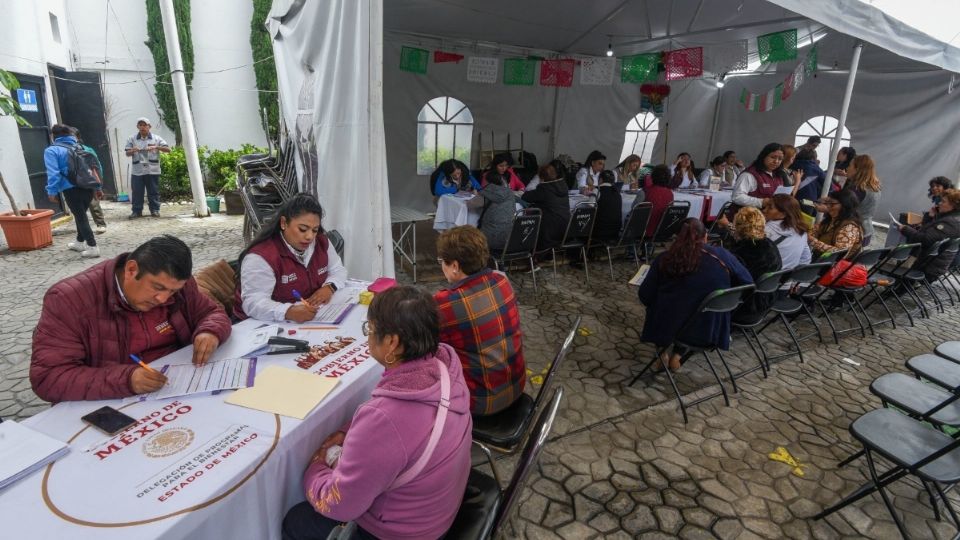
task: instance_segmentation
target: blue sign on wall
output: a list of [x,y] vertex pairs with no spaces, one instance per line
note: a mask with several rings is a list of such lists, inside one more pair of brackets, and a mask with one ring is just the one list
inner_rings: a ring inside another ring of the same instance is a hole
[[37,96],[35,90],[16,89],[16,96],[22,112],[38,112]]

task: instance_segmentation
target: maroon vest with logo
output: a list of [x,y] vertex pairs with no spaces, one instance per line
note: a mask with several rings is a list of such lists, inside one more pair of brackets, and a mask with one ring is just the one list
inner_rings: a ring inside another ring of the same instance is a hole
[[769,173],[759,171],[752,166],[747,170],[753,175],[757,182],[757,187],[747,195],[757,198],[772,198],[778,188],[783,185],[782,179],[777,175],[772,175]]
[[[296,301],[292,291],[297,290],[305,300],[325,284],[328,273],[328,259],[327,252],[329,241],[322,233],[316,237],[314,251],[305,267],[290,250],[280,235],[275,235],[272,239],[262,242],[250,249],[249,253],[262,257],[274,271],[275,286],[271,297],[275,302],[292,303]],[[235,311],[238,318],[243,319],[248,318],[242,309],[241,290],[237,287],[235,298]]]

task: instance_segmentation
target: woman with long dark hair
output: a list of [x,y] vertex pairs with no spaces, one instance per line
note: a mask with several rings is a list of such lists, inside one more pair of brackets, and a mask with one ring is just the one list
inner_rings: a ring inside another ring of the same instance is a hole
[[539,235],[538,249],[544,249],[559,246],[562,242],[566,226],[570,218],[569,196],[567,186],[564,178],[558,174],[558,168],[563,166],[555,160],[545,165],[540,167],[538,174],[539,181],[536,189],[528,189],[522,196],[523,201],[542,211],[542,218]]
[[313,320],[320,306],[329,302],[334,292],[343,286],[348,274],[336,251],[325,235],[321,224],[323,209],[314,196],[300,193],[287,200],[279,209],[276,215],[241,253],[238,259],[239,271],[235,303],[235,315],[241,319],[251,318],[267,321],[279,321],[288,320],[300,323]]
[[606,157],[598,149],[590,152],[583,165],[576,174],[578,188],[583,192],[588,193],[592,192],[594,188],[600,184],[599,175],[605,168],[605,163]]
[[817,211],[824,214],[824,219],[819,224],[815,225],[809,237],[809,246],[817,257],[825,253],[836,251],[847,251],[845,258],[851,258],[859,252],[862,245],[863,233],[861,225],[861,219],[857,210],[859,203],[855,194],[850,190],[841,190],[829,193],[827,197],[817,202]]
[[670,166],[671,177],[671,181],[670,185],[671,189],[681,189],[697,187],[697,179],[694,170],[694,165],[689,153],[683,152],[677,156],[675,163]]
[[512,167],[513,163],[513,157],[508,153],[501,153],[494,156],[487,169],[482,176],[482,181],[481,185],[485,188],[488,176],[491,174],[495,174],[502,178],[504,185],[508,186],[511,191],[522,192],[525,190],[525,186]]
[[[676,239],[669,249],[654,260],[649,271],[638,292],[639,299],[647,308],[641,339],[664,348],[680,338],[696,345],[715,345],[725,350],[729,348],[730,314],[702,313],[690,327],[695,335],[678,336],[678,333],[706,296],[716,290],[753,282],[750,273],[736,257],[725,249],[706,245],[706,228],[698,218],[686,218]],[[660,364],[674,371],[678,370],[683,351],[674,349],[669,357],[661,357]]]
[[732,200],[739,207],[751,206],[758,208],[762,208],[764,200],[772,197],[778,188],[783,185],[783,181],[778,172],[784,159],[784,154],[781,143],[769,143],[764,147],[750,166],[738,176],[733,189]]

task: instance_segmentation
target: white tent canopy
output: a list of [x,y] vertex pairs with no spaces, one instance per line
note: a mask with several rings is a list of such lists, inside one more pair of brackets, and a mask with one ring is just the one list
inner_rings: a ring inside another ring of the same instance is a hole
[[[747,161],[768,141],[793,142],[797,129],[812,117],[838,117],[853,46],[859,40],[866,41],[847,122],[853,147],[876,158],[884,190],[878,217],[888,210],[925,209],[926,180],[935,175],[955,177],[960,167],[960,112],[949,71],[960,71],[960,51],[948,25],[937,21],[956,21],[960,4],[947,0],[912,0],[906,16],[894,0],[600,0],[589,2],[566,0],[485,1],[461,0],[361,0],[356,8],[344,9],[345,1],[275,0],[272,17],[284,115],[289,126],[296,125],[301,87],[308,65],[315,69],[313,120],[315,133],[326,131],[334,142],[342,132],[338,120],[351,106],[370,112],[381,107],[379,101],[364,102],[368,88],[351,86],[359,73],[383,73],[382,113],[389,183],[382,176],[344,182],[343,171],[352,179],[369,174],[368,159],[383,163],[372,147],[355,149],[357,153],[332,155],[318,138],[320,196],[344,202],[342,191],[357,192],[356,201],[372,196],[385,203],[387,184],[392,204],[432,210],[432,199],[417,168],[418,114],[430,100],[447,95],[467,105],[471,118],[472,167],[478,165],[478,134],[482,133],[485,150],[505,147],[508,133],[515,148],[522,132],[525,148],[544,162],[561,152],[581,161],[591,149],[599,149],[613,161],[619,159],[627,125],[640,111],[639,85],[620,83],[617,77],[611,86],[580,86],[577,74],[570,88],[471,83],[466,80],[466,62],[430,64],[426,75],[398,70],[403,45],[502,59],[518,56],[569,57],[603,56],[611,43],[616,56],[700,46],[705,49],[745,39],[754,44],[758,35],[796,28],[801,47],[826,34],[817,44],[820,71],[777,108],[768,112],[748,112],[738,101],[741,90],[762,93],[778,84],[797,62],[763,66],[727,80],[720,90],[708,65],[703,79],[672,82],[665,113],[658,119],[652,160],[665,162],[685,150],[701,165],[723,150],[734,149]],[[382,12],[382,70],[372,49],[345,56],[344,40],[372,44],[381,37],[372,21]],[[350,92],[331,93],[328,85],[337,80],[345,81]],[[361,220],[349,205],[341,207],[344,216]],[[328,226],[346,228],[332,214]],[[710,145],[714,117],[718,118],[714,144]],[[821,147],[821,161],[826,165],[826,144]],[[369,23],[348,18],[370,15]]]

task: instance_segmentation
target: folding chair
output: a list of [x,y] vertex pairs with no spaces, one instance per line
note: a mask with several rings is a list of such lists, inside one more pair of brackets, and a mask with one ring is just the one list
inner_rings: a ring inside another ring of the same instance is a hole
[[636,263],[639,269],[639,256],[637,252],[637,245],[643,243],[645,233],[652,211],[652,204],[648,202],[644,202],[636,205],[628,212],[620,237],[615,241],[609,241],[604,243],[607,253],[609,267],[612,281],[614,278],[612,259],[612,251],[618,249],[626,249],[630,247],[634,248],[634,256]]
[[929,309],[916,289],[917,285],[924,288],[934,301],[938,311],[943,311],[942,303],[926,278],[924,269],[938,257],[941,250],[951,239],[942,239],[921,250],[919,257],[909,269],[901,267],[898,271],[890,273],[904,284],[904,289],[915,303],[921,317],[929,319]]
[[[868,274],[868,286],[876,297],[863,308],[867,309],[878,300],[883,301],[882,295],[878,290],[879,286],[884,288],[884,294],[889,292],[894,298],[907,316],[911,327],[915,326],[912,315],[906,307],[897,290],[898,279],[894,275],[910,257],[914,250],[919,247],[919,243],[912,244],[902,244],[892,248],[882,263],[874,266]],[[896,320],[894,316],[890,319],[873,322],[874,326],[890,322],[896,329]],[[892,270],[883,270],[890,264],[894,265]],[[869,292],[860,297],[861,303],[866,297]]]
[[[884,488],[893,482],[909,474],[917,477],[923,484],[930,498],[936,518],[940,517],[937,501],[931,489],[932,485],[951,517],[956,527],[960,528],[960,519],[945,494],[944,486],[951,487],[960,482],[960,439],[955,439],[914,419],[890,409],[879,409],[868,412],[853,422],[849,430],[863,445],[871,480],[871,484],[865,484],[837,503],[815,515],[813,519],[821,519],[874,492],[879,492],[901,535],[905,538],[909,538],[906,528],[896,512]],[[894,465],[879,475],[873,454],[880,455]],[[922,534],[929,535],[928,529]]]
[[587,261],[587,246],[589,246],[596,215],[597,207],[596,202],[583,201],[577,204],[571,213],[570,219],[565,230],[563,239],[560,246],[551,248],[551,254],[553,259],[554,277],[557,278],[557,252],[575,248],[581,252],[586,278],[589,284],[589,273]]
[[[740,330],[753,353],[757,356],[760,364],[756,367],[750,368],[735,374],[733,378],[739,378],[760,369],[765,379],[770,369],[767,355],[756,329],[767,322],[768,316],[773,311],[774,301],[763,312],[754,313],[750,320],[731,321],[732,328]],[[755,289],[751,295],[776,295],[784,282],[793,272],[792,268],[764,274],[754,282]],[[755,348],[752,340],[756,340],[757,348]],[[775,318],[783,315],[774,315]]]
[[[794,268],[788,276],[784,279],[784,283],[791,283],[800,288],[797,294],[778,299],[771,308],[772,312],[777,314],[778,318],[771,318],[756,332],[758,336],[773,322],[778,319],[782,321],[795,347],[795,352],[787,352],[774,356],[764,353],[768,367],[771,360],[777,360],[797,355],[800,362],[804,362],[802,350],[799,342],[815,335],[822,344],[823,339],[818,325],[812,311],[808,308],[804,300],[806,291],[815,290],[821,287],[817,282],[833,265],[829,262],[819,262],[814,264],[802,265]],[[800,312],[804,313],[812,325],[815,333],[802,337],[793,326],[792,321]]]
[[960,293],[948,278],[956,269],[957,252],[960,252],[960,238],[953,238],[943,248],[937,258],[948,257],[951,261],[947,269],[944,273],[937,277],[937,281],[946,292],[947,298],[952,306],[956,305],[953,300],[953,296],[948,288],[948,284],[951,289],[958,294],[958,300],[960,300]]
[[[754,290],[754,284],[750,284],[730,288],[717,290],[707,295],[698,308],[687,320],[681,328],[673,342],[674,347],[686,349],[681,359],[681,365],[694,354],[698,353],[702,354],[719,386],[721,391],[697,399],[685,404],[670,369],[664,364],[662,372],[666,374],[675,394],[680,406],[684,422],[688,422],[686,407],[695,405],[712,398],[722,395],[727,406],[729,406],[729,398],[722,382],[707,353],[716,351],[730,378],[735,394],[738,390],[733,375],[716,345],[712,344],[703,345],[691,343],[683,339],[688,331],[694,330],[694,326],[699,316],[708,313],[728,313],[733,311],[742,303],[745,296]],[[666,351],[670,347],[666,346],[657,348],[655,356],[627,385],[631,386],[640,379]]]
[[722,244],[728,235],[727,229],[718,226],[718,222],[721,217],[725,216],[729,209],[733,205],[733,201],[726,201],[721,207],[717,214],[717,218],[712,222],[707,232],[708,243],[715,245],[718,244]]
[[[682,226],[683,222],[688,216],[691,205],[689,201],[674,201],[667,206],[661,217],[654,234],[644,245],[645,251],[645,259],[650,262],[655,251],[655,244],[668,242],[677,234]],[[648,253],[647,248],[653,248]]]
[[508,267],[508,262],[525,259],[529,261],[531,275],[533,280],[534,292],[537,293],[536,269],[534,262],[542,214],[540,208],[526,208],[515,213],[512,226],[503,249],[499,255],[491,253],[495,266],[499,270],[502,264],[505,273]]
[[563,394],[563,387],[558,387],[534,424],[520,457],[514,473],[507,488],[502,490],[497,480],[474,469],[470,472],[463,500],[453,523],[444,538],[470,540],[480,540],[491,538],[509,518],[521,495],[526,481],[533,469],[551,431]]
[[938,345],[935,349],[935,354],[954,362],[960,363],[960,341],[947,341]]
[[[853,287],[836,285],[851,271],[858,265],[862,265],[869,270],[879,263],[890,250],[886,248],[862,250],[850,263],[847,268],[840,272],[825,286],[821,288],[819,293],[813,299],[820,308],[822,316],[828,321],[835,344],[839,344],[840,335],[860,329],[862,337],[866,337],[867,328],[860,316],[864,309],[857,296],[859,293],[863,292],[867,285]],[[823,297],[828,292],[838,296],[848,308],[855,318],[858,326],[842,329],[838,329],[823,301]],[[867,320],[871,334],[875,333],[869,318]],[[891,319],[893,317],[884,301],[884,307]]]
[[[491,448],[501,453],[509,455],[514,453],[526,439],[534,417],[553,385],[555,376],[569,351],[576,332],[580,325],[582,316],[578,316],[549,367],[535,399],[525,392],[507,409],[493,415],[473,417],[473,440],[489,457]],[[499,472],[493,467],[494,474],[499,483]]]

